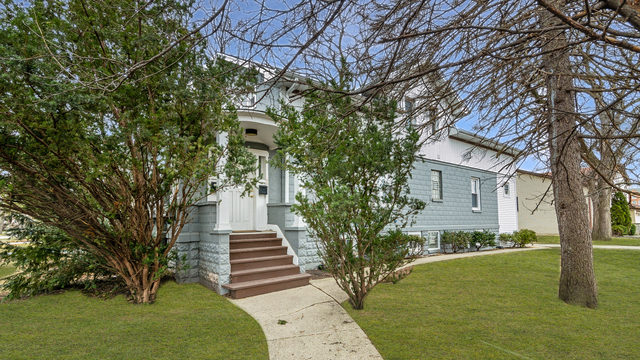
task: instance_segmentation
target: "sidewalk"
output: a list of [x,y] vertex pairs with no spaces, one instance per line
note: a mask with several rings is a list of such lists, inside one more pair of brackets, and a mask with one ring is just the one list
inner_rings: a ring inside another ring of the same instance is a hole
[[429,263],[449,260],[463,258],[479,256],[494,255],[499,254],[533,250],[543,249],[546,247],[541,247],[537,245],[530,246],[523,248],[510,248],[495,250],[488,250],[477,252],[478,251],[471,252],[451,254],[439,254],[417,259],[417,260],[411,263],[406,265],[405,267]]
[[[607,249],[628,250],[640,250],[640,246],[633,246],[611,245],[593,245],[591,246],[595,249]],[[559,248],[561,244],[536,244],[536,246],[540,247],[555,248]]]

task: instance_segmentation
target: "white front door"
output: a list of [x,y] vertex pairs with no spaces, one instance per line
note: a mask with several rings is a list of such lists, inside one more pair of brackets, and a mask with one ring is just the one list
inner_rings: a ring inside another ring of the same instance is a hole
[[[266,227],[266,211],[267,195],[258,195],[258,188],[256,187],[248,194],[242,197],[243,188],[233,188],[229,190],[230,209],[229,220],[231,228],[235,231],[250,230],[264,230]],[[258,166],[258,170],[251,176],[262,178],[261,184],[265,185],[267,180],[267,170],[268,152],[254,149],[249,149],[250,152],[256,156],[255,161]]]

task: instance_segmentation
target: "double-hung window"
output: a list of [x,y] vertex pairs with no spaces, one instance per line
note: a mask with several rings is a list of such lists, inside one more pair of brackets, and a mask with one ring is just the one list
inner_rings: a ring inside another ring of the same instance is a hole
[[478,178],[471,178],[471,191],[472,209],[475,210],[479,210],[481,209],[480,190],[480,179]]
[[504,195],[505,197],[509,197],[510,195],[510,186],[509,182],[506,182],[503,186],[504,191]]
[[432,192],[431,194],[432,200],[442,200],[442,171],[432,170],[431,173],[431,188]]

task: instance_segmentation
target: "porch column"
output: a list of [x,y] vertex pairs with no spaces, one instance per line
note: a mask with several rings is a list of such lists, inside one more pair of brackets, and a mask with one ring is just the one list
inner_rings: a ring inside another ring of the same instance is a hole
[[288,170],[284,170],[284,195],[283,199],[285,204],[288,204],[290,201],[289,197],[290,181],[290,174]]
[[[200,240],[200,283],[206,286],[220,294],[225,294],[229,291],[221,287],[230,282],[229,236],[232,231],[229,220],[230,218],[229,214],[231,209],[230,200],[230,196],[228,191],[216,191],[215,193],[208,196],[208,200],[215,205],[215,214],[209,214],[210,225],[201,227]],[[216,141],[225,148],[228,142],[228,135],[225,131],[216,135]],[[218,178],[212,178],[211,181],[217,181],[217,187],[224,181],[224,174],[218,174]],[[220,162],[220,168],[222,168],[227,160],[225,155]]]

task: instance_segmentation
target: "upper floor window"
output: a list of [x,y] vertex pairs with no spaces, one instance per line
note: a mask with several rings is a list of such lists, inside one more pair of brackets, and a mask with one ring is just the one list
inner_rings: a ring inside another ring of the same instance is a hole
[[510,197],[510,186],[509,182],[508,182],[503,185],[504,193],[504,195],[508,197],[509,195]]
[[442,200],[442,175],[441,171],[433,170],[431,172],[431,180],[432,196],[432,200]]
[[256,77],[256,82],[253,86],[253,91],[244,95],[242,98],[241,105],[242,108],[253,108],[257,105],[258,97],[258,88],[264,81],[264,77],[260,72]]
[[415,125],[415,116],[413,116],[412,112],[414,111],[415,105],[415,100],[411,99],[412,98],[405,97],[404,106],[404,110],[407,115],[406,124],[407,128],[411,127],[411,126]]
[[414,108],[415,102],[414,100],[407,97],[405,97],[404,106],[404,110],[407,114],[408,113],[412,112]]
[[251,108],[255,107],[256,103],[256,94],[254,93],[249,93],[244,96],[242,100],[242,108]]
[[471,178],[471,189],[472,209],[475,210],[479,210],[481,209],[480,196],[480,179],[478,178]]

